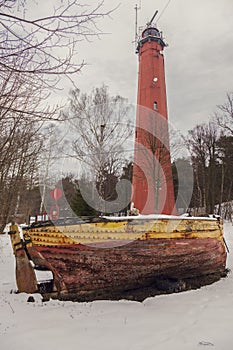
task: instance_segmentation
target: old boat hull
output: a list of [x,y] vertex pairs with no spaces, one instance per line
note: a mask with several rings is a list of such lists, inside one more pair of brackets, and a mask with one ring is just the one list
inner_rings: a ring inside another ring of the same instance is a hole
[[175,292],[197,287],[214,282],[226,275],[226,251],[223,239],[222,224],[220,220],[204,218],[206,219],[179,219],[173,218],[150,219],[136,218],[129,220],[109,219],[102,222],[73,224],[73,225],[48,225],[31,228],[24,230],[25,244],[28,256],[38,268],[51,270],[53,274],[53,280],[50,284],[50,289],[38,290],[43,294],[48,294],[55,298],[69,300],[90,300],[108,298],[114,299],[127,298],[141,300],[148,296],[168,292]]

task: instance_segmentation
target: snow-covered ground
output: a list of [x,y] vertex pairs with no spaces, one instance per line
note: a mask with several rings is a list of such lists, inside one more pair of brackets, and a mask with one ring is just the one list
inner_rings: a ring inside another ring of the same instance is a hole
[[[11,247],[9,235],[0,235],[0,350],[7,350],[74,350],[171,350],[188,350],[212,348],[218,350],[231,350],[233,345],[233,274],[229,273],[228,277],[212,285],[204,287],[198,290],[169,295],[158,296],[146,299],[143,303],[128,301],[99,301],[87,303],[80,303],[51,301],[42,303],[40,295],[34,296],[36,301],[32,303],[27,302],[28,294],[14,294],[16,288],[14,270],[14,259]],[[233,269],[233,226],[229,223],[225,223],[225,236],[230,252],[227,263],[228,268]]]

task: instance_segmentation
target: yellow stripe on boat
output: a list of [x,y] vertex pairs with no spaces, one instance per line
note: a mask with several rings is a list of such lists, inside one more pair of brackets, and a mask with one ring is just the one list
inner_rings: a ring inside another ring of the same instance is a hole
[[219,220],[210,220],[206,219],[200,220],[191,219],[169,220],[165,219],[149,220],[140,220],[140,219],[129,221],[113,221],[94,223],[87,223],[75,225],[61,226],[49,226],[33,228],[30,228],[24,231],[24,236],[28,235],[31,239],[33,244],[46,246],[59,245],[97,243],[112,240],[138,240],[159,239],[179,239],[188,238],[192,239],[199,238],[216,238],[221,240],[223,235],[222,224]]

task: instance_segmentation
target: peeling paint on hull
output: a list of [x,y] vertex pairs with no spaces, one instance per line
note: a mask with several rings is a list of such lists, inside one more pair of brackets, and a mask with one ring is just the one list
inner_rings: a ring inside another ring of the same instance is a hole
[[191,280],[204,279],[204,276],[214,274],[218,280],[224,273],[226,256],[224,247],[220,240],[207,238],[191,240],[184,239],[180,240],[160,240],[152,239],[145,241],[136,241],[125,246],[115,248],[105,249],[92,248],[81,245],[62,246],[29,248],[29,255],[36,261],[37,251],[56,269],[57,273],[61,276],[66,287],[66,291],[60,293],[60,298],[75,299],[83,298],[86,300],[105,297],[110,293],[115,294],[119,297],[124,296],[124,291],[136,290],[146,286],[156,285],[156,280],[162,280],[173,281],[179,283],[184,283],[183,289],[186,289],[185,281],[188,280],[191,285]]

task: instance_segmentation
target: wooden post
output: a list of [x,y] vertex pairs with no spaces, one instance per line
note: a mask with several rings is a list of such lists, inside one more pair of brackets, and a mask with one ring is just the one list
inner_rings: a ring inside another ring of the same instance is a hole
[[21,239],[19,229],[17,223],[12,223],[10,227],[10,233],[9,231],[12,246],[16,261],[16,281],[19,292],[34,293],[38,291],[37,281],[36,276],[34,269],[31,264],[24,248],[23,242]]

